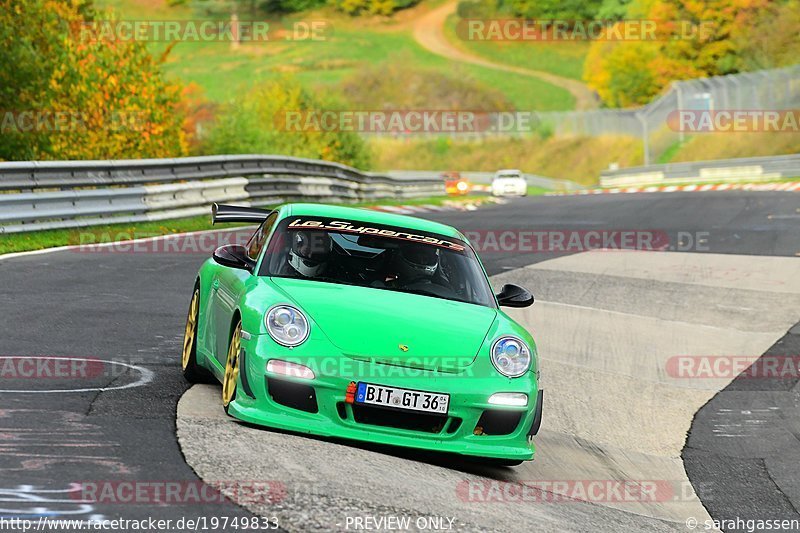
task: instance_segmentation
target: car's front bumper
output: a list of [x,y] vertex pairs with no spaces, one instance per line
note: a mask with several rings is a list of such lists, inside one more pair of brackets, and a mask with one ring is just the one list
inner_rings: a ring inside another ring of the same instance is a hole
[[527,194],[527,184],[515,184],[493,184],[491,188],[492,194],[495,196],[521,196]]
[[[498,375],[487,361],[488,369],[478,361],[458,372],[445,373],[359,361],[329,351],[331,347],[319,342],[318,356],[299,358],[289,349],[278,347],[267,336],[254,336],[243,344],[242,365],[236,398],[229,408],[229,414],[246,422],[310,434],[507,460],[530,460],[534,455],[534,446],[530,435],[536,414],[538,389],[533,374],[511,379]],[[446,417],[364,406],[345,402],[347,387],[352,382],[364,382],[393,387],[450,394],[450,406]],[[265,371],[268,359],[285,360],[307,365],[316,374],[312,380],[273,374]],[[488,404],[488,399],[494,392],[524,392],[530,398],[526,407],[509,407]],[[300,403],[286,402],[286,391],[295,391]],[[304,345],[304,353],[313,347]]]

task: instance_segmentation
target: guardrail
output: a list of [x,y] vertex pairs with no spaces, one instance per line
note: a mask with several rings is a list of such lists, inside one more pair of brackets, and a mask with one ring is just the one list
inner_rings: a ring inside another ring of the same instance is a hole
[[[550,178],[533,174],[523,173],[529,185],[536,186],[557,191],[573,191],[585,188],[577,183],[569,180],[563,179]],[[474,183],[490,185],[495,174],[495,172],[469,171],[463,171],[459,174],[464,178]],[[431,178],[442,175],[442,171],[428,171],[424,170],[406,171],[392,170],[386,172],[389,176],[406,179],[412,176],[425,177]]]
[[8,233],[61,228],[76,228],[99,224],[141,222],[208,214],[211,202],[229,202],[257,206],[301,199],[326,202],[355,202],[391,198],[409,198],[445,194],[442,178],[416,175],[396,176],[367,173],[337,163],[281,156],[237,155],[166,159],[99,161],[0,162],[0,233]]
[[791,155],[745,158],[737,159],[663,164],[602,171],[600,181],[602,187],[623,187],[647,185],[674,185],[703,182],[714,182],[725,183],[771,181],[789,178],[800,177],[800,153]]

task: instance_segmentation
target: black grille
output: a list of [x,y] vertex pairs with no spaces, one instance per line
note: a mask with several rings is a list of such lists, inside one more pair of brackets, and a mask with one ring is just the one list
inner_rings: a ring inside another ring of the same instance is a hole
[[448,434],[452,434],[456,432],[460,427],[462,423],[462,418],[452,417],[451,422],[447,428],[447,432]]
[[268,392],[273,400],[277,403],[295,409],[312,413],[318,413],[318,407],[314,388],[311,386],[268,377],[266,381]]
[[359,423],[387,427],[432,433],[440,433],[449,419],[446,417],[423,413],[408,412],[390,409],[386,409],[359,404],[353,404],[352,408],[355,421]]
[[[476,426],[476,434],[495,435],[507,435],[513,432],[520,423],[522,412],[498,410],[485,410],[482,414]],[[477,428],[481,428],[480,433]]]

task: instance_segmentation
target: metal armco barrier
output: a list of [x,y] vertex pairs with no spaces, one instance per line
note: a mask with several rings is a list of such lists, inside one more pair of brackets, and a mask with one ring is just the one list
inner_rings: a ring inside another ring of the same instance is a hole
[[[557,191],[571,191],[583,189],[583,186],[570,180],[562,179],[550,178],[533,174],[529,174],[525,173],[524,175],[529,185],[536,186]],[[474,183],[481,184],[491,184],[495,172],[469,171],[463,171],[459,174],[464,178]],[[441,175],[443,171],[436,171],[417,170],[413,171],[386,171],[389,176],[406,179],[412,176],[427,177],[433,177]]]
[[674,185],[703,182],[718,182],[725,183],[771,181],[788,178],[800,177],[800,154],[760,157],[711,161],[703,161],[655,165],[603,171],[600,179],[602,187],[624,187],[646,185]]
[[158,220],[208,214],[211,202],[228,202],[258,206],[303,199],[330,202],[367,201],[385,198],[411,198],[445,194],[442,178],[422,175],[389,176],[362,172],[338,163],[280,156],[236,155],[167,159],[100,161],[0,162],[0,233],[8,233],[61,228],[76,228],[90,225]]

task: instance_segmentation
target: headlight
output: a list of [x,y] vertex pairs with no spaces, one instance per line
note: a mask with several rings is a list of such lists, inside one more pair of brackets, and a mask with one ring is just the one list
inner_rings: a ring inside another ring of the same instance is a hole
[[530,368],[531,362],[531,352],[527,345],[519,338],[507,336],[500,338],[494,342],[491,352],[491,359],[493,364],[498,371],[505,376],[510,377],[518,377],[524,374]]
[[303,343],[307,338],[309,334],[309,326],[308,321],[301,311],[293,307],[285,305],[278,305],[271,308],[267,313],[265,317],[265,322],[269,335],[279,344],[289,347],[297,346]]

